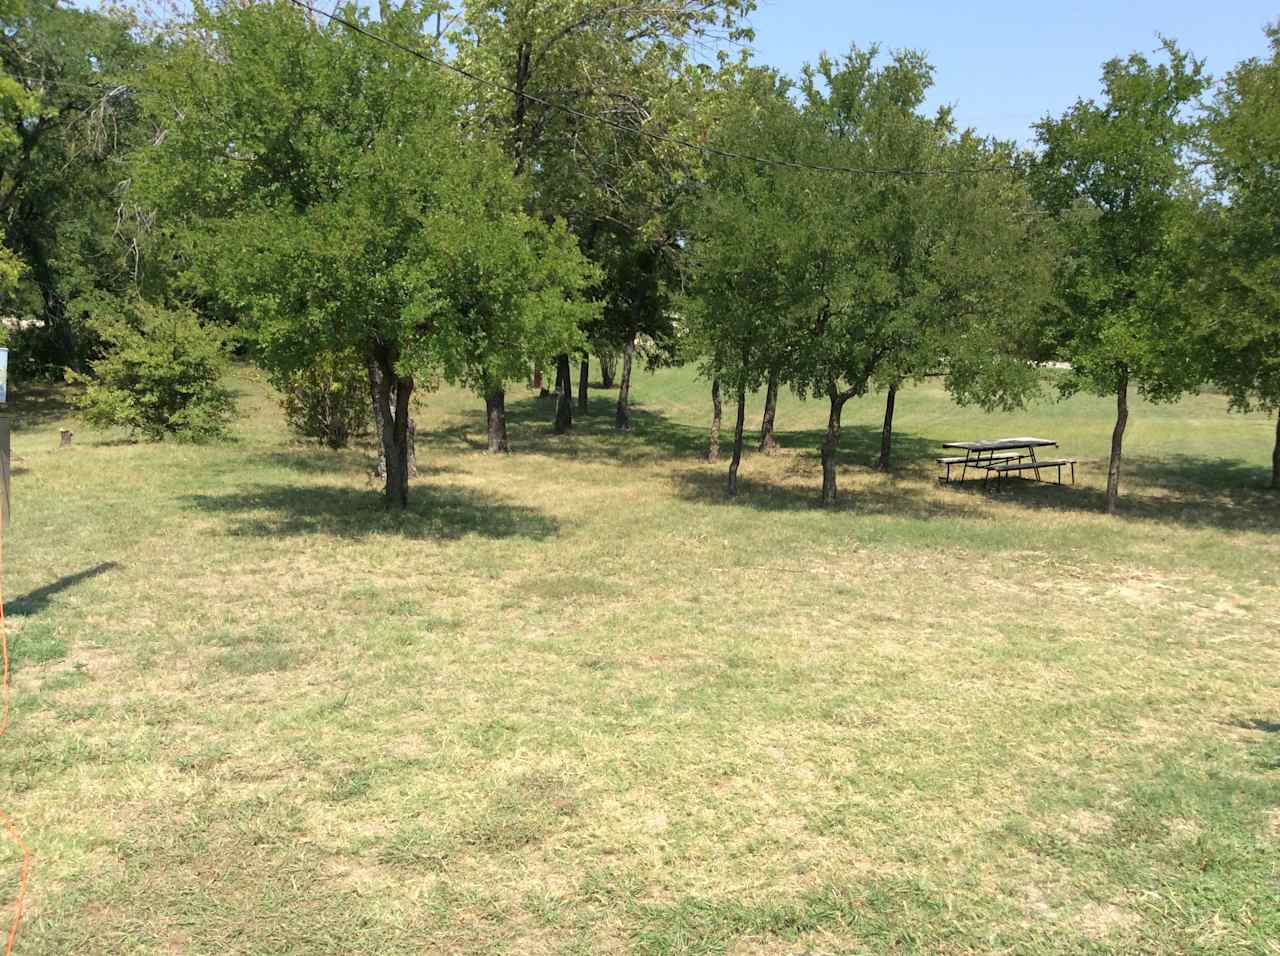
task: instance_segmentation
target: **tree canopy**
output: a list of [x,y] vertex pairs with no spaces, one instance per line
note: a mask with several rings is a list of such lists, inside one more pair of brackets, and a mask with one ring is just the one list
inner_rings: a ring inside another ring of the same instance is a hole
[[[690,313],[707,347],[703,363],[709,374],[734,386],[739,398],[775,374],[801,395],[821,395],[830,402],[828,434],[822,448],[824,503],[836,500],[836,457],[843,407],[879,382],[887,387],[930,374],[943,374],[960,400],[1017,405],[1036,385],[1036,374],[1017,347],[1045,303],[1049,258],[1013,148],[957,133],[946,109],[931,117],[920,112],[933,72],[922,54],[902,50],[882,62],[877,48],[855,49],[838,61],[825,56],[804,74],[799,106],[791,101],[789,84],[767,71],[748,72],[727,104],[714,142],[725,154],[763,148],[778,165],[745,164],[724,156],[710,163],[707,184],[695,201],[690,252]],[[742,447],[739,421],[729,487],[733,490]]]
[[153,277],[142,274],[136,241],[141,227],[136,210],[123,196],[128,154],[145,140],[145,133],[129,82],[153,52],[136,34],[129,15],[75,9],[58,0],[6,0],[0,7],[0,107],[5,119],[0,136],[0,214],[4,223],[4,254],[0,255],[0,275],[8,278],[7,310],[39,323],[22,350],[18,371],[80,366],[94,345],[93,316],[102,311],[117,315],[134,289]]
[[[187,42],[150,73],[145,108],[166,133],[138,157],[138,186],[186,239],[186,269],[194,284],[228,302],[242,317],[258,358],[270,369],[286,373],[307,367],[319,348],[331,354],[352,350],[371,364],[386,456],[388,503],[406,505],[409,401],[417,384],[442,374],[491,393],[526,359],[576,343],[584,306],[569,301],[592,277],[561,226],[531,218],[526,211],[528,188],[497,149],[466,126],[460,90],[437,67],[412,57],[395,55],[336,24],[317,24],[284,0],[247,7],[233,4],[202,12]],[[353,7],[344,15],[388,37],[417,43],[431,8],[407,6],[385,10],[376,25]]]
[[1180,236],[1197,203],[1197,188],[1189,160],[1201,128],[1192,108],[1209,83],[1202,64],[1171,41],[1165,41],[1163,63],[1137,53],[1105,63],[1102,74],[1104,101],[1080,100],[1060,118],[1046,118],[1036,127],[1042,151],[1034,171],[1037,197],[1062,226],[1067,253],[1061,260],[1058,278],[1060,309],[1045,331],[1058,355],[1071,366],[1062,388],[1117,396],[1117,412],[1106,496],[1106,511],[1115,512],[1118,492],[1123,439],[1128,417],[1128,395],[1131,384],[1152,400],[1170,400],[1200,384],[1200,364],[1189,344],[1187,299],[1182,295],[1190,266]]
[[[60,0],[0,0],[0,298],[9,332],[23,335],[17,375],[114,366],[106,359],[167,320],[201,343],[232,341],[290,393],[340,381],[347,397],[366,382],[392,506],[407,505],[412,397],[448,380],[484,399],[490,452],[509,451],[505,400],[511,383],[558,368],[557,433],[572,427],[570,360],[598,352],[624,357],[614,423],[629,431],[633,363],[695,363],[713,384],[717,417],[722,385],[739,406],[729,490],[737,489],[747,394],[766,389],[762,450],[768,450],[779,388],[828,401],[821,501],[835,502],[843,408],[862,395],[887,393],[880,466],[889,464],[897,389],[937,376],[957,403],[1017,409],[1043,385],[1042,362],[1061,361],[1060,394],[1088,391],[1117,399],[1105,508],[1116,510],[1130,390],[1166,401],[1213,381],[1238,409],[1280,410],[1276,149],[1280,27],[1269,28],[1270,54],[1239,64],[1214,91],[1201,63],[1170,40],[1159,55],[1130,54],[1102,66],[1102,95],[1039,122],[1034,152],[957,127],[951,108],[926,109],[936,72],[923,52],[866,45],[819,56],[794,80],[753,60],[752,0],[411,0],[325,9],[295,0],[199,3],[158,20],[116,9],[77,9]],[[1280,485],[1280,429],[1273,481]]]
[[1280,488],[1280,165],[1280,23],[1267,28],[1271,56],[1247,60],[1227,75],[1208,114],[1208,150],[1219,198],[1208,207],[1200,276],[1203,311],[1197,346],[1208,358],[1209,377],[1228,394],[1233,407],[1241,411],[1255,407],[1277,413],[1277,436],[1273,451],[1272,488]]

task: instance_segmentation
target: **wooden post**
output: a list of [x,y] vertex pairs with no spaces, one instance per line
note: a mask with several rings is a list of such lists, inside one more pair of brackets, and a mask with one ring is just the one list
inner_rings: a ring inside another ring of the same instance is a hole
[[64,428],[60,430],[60,440],[59,449],[68,449],[72,447],[73,432],[69,429]]
[[0,417],[0,530],[9,528],[11,510],[10,489],[11,462],[10,423],[8,416]]

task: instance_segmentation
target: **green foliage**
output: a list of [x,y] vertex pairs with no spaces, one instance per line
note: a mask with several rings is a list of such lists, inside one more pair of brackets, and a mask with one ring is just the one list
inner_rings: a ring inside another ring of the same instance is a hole
[[510,180],[506,193],[482,182],[456,196],[457,204],[448,214],[466,225],[461,229],[453,222],[430,225],[414,240],[418,254],[408,272],[415,296],[428,298],[416,307],[436,310],[431,349],[444,378],[487,396],[507,382],[527,376],[530,365],[545,366],[556,355],[585,346],[582,329],[599,315],[599,305],[587,298],[587,290],[598,281],[599,271],[582,256],[562,220],[548,226],[517,210],[522,202],[515,180]]
[[[581,119],[509,92],[476,87],[476,113],[519,170],[528,173],[533,183],[532,205],[546,218],[564,218],[584,253],[603,270],[595,292],[603,309],[587,330],[594,343],[617,349],[643,335],[652,342],[651,363],[670,360],[677,335],[669,289],[675,273],[679,198],[696,180],[697,156],[687,150]],[[519,0],[467,0],[456,39],[459,61],[472,71],[507,88],[586,112],[605,115],[624,125],[690,139],[706,134],[697,103],[710,67],[692,62],[691,49],[724,38],[737,42],[751,37],[744,20],[755,6],[753,0],[663,0],[657,3],[618,3],[613,0],[550,0],[533,4]]]
[[922,53],[899,50],[881,64],[878,47],[870,46],[835,60],[824,56],[804,73],[805,113],[821,124],[840,147],[841,165],[874,172],[839,190],[842,208],[820,220],[831,231],[822,239],[832,250],[814,284],[823,307],[812,311],[815,333],[799,352],[794,383],[801,390],[853,396],[876,384],[885,386],[943,371],[956,397],[986,405],[1017,406],[1036,385],[1017,332],[1039,315],[1048,291],[1049,250],[1034,221],[1032,204],[1011,146],[957,132],[946,107],[929,117],[921,111],[935,72]]
[[755,150],[779,159],[871,170],[961,170],[960,175],[856,175],[722,161],[709,163],[708,187],[693,202],[689,313],[707,347],[707,364],[715,374],[755,387],[769,368],[778,369],[799,393],[860,395],[875,383],[889,385],[943,371],[956,397],[988,405],[1016,405],[1037,385],[1021,346],[1047,295],[1051,250],[1040,231],[1012,147],[956,134],[945,111],[932,118],[918,114],[933,73],[923,56],[902,51],[881,67],[874,46],[836,61],[825,57],[805,73],[803,112],[792,105],[787,84],[766,72],[745,74],[737,91],[726,98],[715,144],[729,151]]
[[11,250],[0,244],[0,289],[9,289],[16,285],[25,268],[21,259]]
[[91,376],[70,375],[87,384],[78,402],[87,423],[100,427],[125,427],[155,442],[168,437],[196,442],[221,436],[232,413],[233,401],[223,382],[229,359],[225,333],[219,328],[202,325],[194,311],[135,302],[123,315],[98,318],[95,325],[107,349],[103,357],[93,362]]
[[1073,369],[1063,382],[1064,392],[1082,388],[1100,394],[1115,394],[1123,382],[1133,381],[1142,393],[1156,400],[1172,398],[1200,384],[1200,364],[1189,344],[1185,290],[1189,265],[1180,235],[1199,200],[1188,160],[1200,129],[1188,113],[1209,82],[1200,63],[1169,40],[1164,45],[1167,62],[1154,63],[1138,53],[1106,63],[1103,70],[1104,101],[1080,100],[1059,119],[1046,118],[1036,127],[1043,152],[1033,171],[1033,180],[1040,203],[1060,222],[1067,251],[1058,278],[1060,307],[1048,328],[1049,343]]
[[[6,166],[22,142],[18,131],[27,117],[38,111],[39,98],[24,86],[19,79],[11,74],[8,63],[0,62],[0,162]],[[0,244],[0,291],[8,290],[15,286],[23,270],[23,264],[19,256],[5,245]],[[9,23],[17,19],[25,7],[19,0],[3,0],[0,4],[0,22]]]
[[[241,315],[262,364],[284,376],[311,368],[318,354],[352,351],[367,357],[376,346],[391,349],[398,375],[428,377],[440,373],[472,385],[511,376],[528,358],[578,343],[576,323],[590,311],[573,297],[592,278],[560,227],[543,225],[522,211],[529,193],[498,149],[467,133],[459,91],[439,68],[406,56],[387,57],[385,47],[336,26],[316,26],[288,2],[243,7],[233,4],[200,13],[197,25],[217,32],[214,56],[198,39],[182,46],[150,76],[161,92],[146,99],[149,114],[169,131],[162,142],[142,152],[138,166],[140,189],[183,230],[190,253],[186,264],[192,281]],[[409,5],[388,13],[376,24],[353,7],[344,14],[397,41],[416,45],[432,7]]]
[[[777,367],[795,347],[806,317],[817,312],[823,289],[813,276],[823,263],[824,244],[831,240],[835,223],[825,217],[830,198],[816,191],[816,174],[716,158],[706,168],[707,187],[694,195],[684,215],[691,237],[684,260],[685,278],[681,307],[707,376],[720,378],[732,388],[757,388],[769,367]],[[755,148],[781,160],[797,160],[827,146],[790,100],[790,84],[772,72],[752,70],[730,84],[721,98],[714,146],[729,152]]]
[[334,450],[347,447],[353,437],[367,430],[370,419],[370,395],[367,368],[356,354],[350,352],[337,355],[320,355],[311,367],[285,376],[276,384],[282,390],[282,402],[287,424],[302,437],[318,440]]
[[[35,322],[32,333],[24,337],[24,367],[31,371],[79,367],[95,346],[88,304],[108,293],[123,301],[137,294],[154,301],[164,300],[163,280],[142,257],[148,223],[128,197],[124,155],[146,138],[128,80],[152,50],[134,34],[135,22],[125,13],[77,9],[57,0],[10,0],[0,5],[0,112],[5,120],[0,131],[0,214],[3,218],[5,252],[0,252],[0,309]],[[14,275],[15,259],[22,260],[21,275]]]
[[1204,308],[1200,333],[1213,380],[1229,394],[1233,406],[1244,411],[1253,406],[1280,411],[1280,169],[1274,159],[1280,155],[1280,26],[1269,27],[1270,57],[1251,59],[1239,65],[1226,78],[1209,112],[1208,151],[1223,200],[1205,215],[1199,284]]

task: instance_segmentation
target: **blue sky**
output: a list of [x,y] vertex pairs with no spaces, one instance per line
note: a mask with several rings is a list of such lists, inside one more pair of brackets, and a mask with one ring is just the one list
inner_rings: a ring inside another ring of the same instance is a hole
[[912,48],[926,51],[937,72],[932,104],[949,103],[957,107],[957,120],[984,133],[1031,143],[1030,125],[1048,112],[1058,115],[1079,97],[1097,95],[1101,64],[1113,56],[1158,48],[1157,32],[1167,35],[1204,60],[1213,76],[1221,76],[1240,60],[1266,52],[1264,24],[1280,19],[1280,0],[1164,0],[1089,0],[1051,4],[1029,0],[989,0],[979,3],[914,0],[859,4],[849,0],[761,0],[755,17],[757,59],[793,75],[821,51],[844,52],[852,41],[862,45],[877,41],[887,48]]

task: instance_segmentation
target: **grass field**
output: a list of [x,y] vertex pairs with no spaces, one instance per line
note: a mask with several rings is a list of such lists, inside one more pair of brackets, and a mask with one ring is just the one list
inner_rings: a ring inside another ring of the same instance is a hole
[[[878,442],[879,400],[850,405],[838,511],[817,510],[821,406],[783,400],[781,455],[747,457],[740,500],[723,498],[723,468],[700,463],[709,404],[705,386],[683,371],[639,376],[636,433],[616,436],[606,394],[570,438],[549,434],[550,408],[522,391],[513,403],[513,457],[484,456],[481,403],[451,389],[427,397],[418,414],[420,477],[406,518],[384,515],[364,451],[330,453],[293,442],[267,389],[243,369],[234,441],[210,447],[136,444],[80,429],[72,451],[54,450],[69,412],[58,391],[16,396],[14,521],[4,546],[7,621],[14,658],[14,723],[0,745],[0,805],[16,818],[35,860],[17,954],[800,953],[1280,953],[1280,496],[1264,490],[1274,425],[1267,418],[1228,416],[1219,396],[1134,410],[1120,518],[1099,515],[1111,405],[1085,397],[998,417],[956,408],[932,385],[899,398],[898,472],[889,478],[867,470]],[[1020,486],[999,496],[935,484],[932,459],[941,440],[1042,432],[1082,461],[1078,488]],[[17,856],[0,850],[0,900],[16,891]]]

